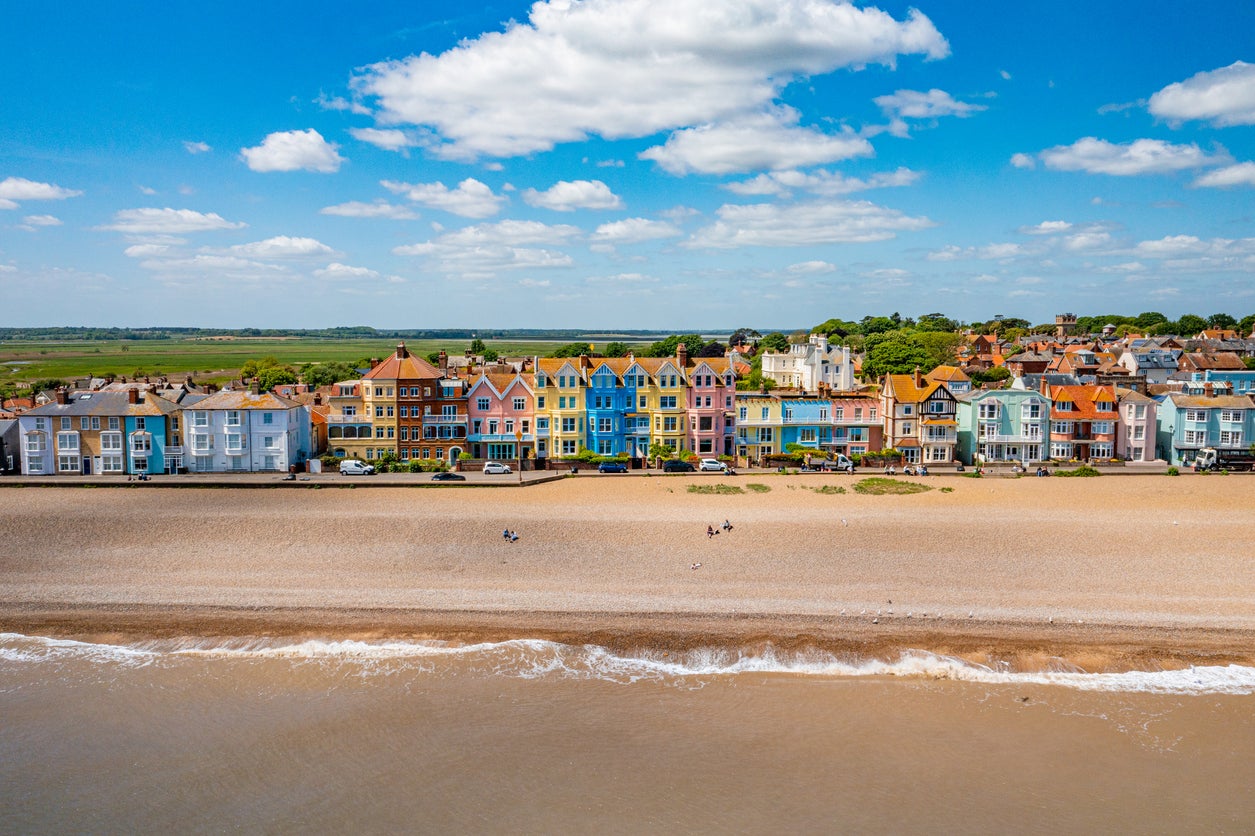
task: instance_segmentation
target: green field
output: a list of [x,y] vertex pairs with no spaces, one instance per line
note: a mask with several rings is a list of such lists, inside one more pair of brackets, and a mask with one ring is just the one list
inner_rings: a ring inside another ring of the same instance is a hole
[[[387,358],[395,351],[396,340],[375,340],[287,338],[247,338],[235,337],[121,341],[94,341],[0,342],[0,384],[11,383],[21,386],[28,381],[96,376],[191,376],[198,382],[222,382],[235,376],[247,360],[270,357],[299,368],[302,364],[338,361],[353,364],[370,357]],[[502,356],[545,355],[564,343],[496,340],[486,342]],[[462,353],[470,346],[470,340],[407,340],[407,348],[420,357],[442,349],[452,355]]]

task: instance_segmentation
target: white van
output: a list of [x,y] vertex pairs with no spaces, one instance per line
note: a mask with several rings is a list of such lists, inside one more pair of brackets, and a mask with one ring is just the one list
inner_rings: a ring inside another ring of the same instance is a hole
[[363,462],[359,460],[345,460],[340,463],[340,475],[372,475],[376,472],[374,466]]

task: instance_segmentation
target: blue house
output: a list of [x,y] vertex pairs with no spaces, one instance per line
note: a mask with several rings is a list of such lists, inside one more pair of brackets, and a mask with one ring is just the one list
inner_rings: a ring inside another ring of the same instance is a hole
[[624,369],[615,367],[627,366],[628,360],[596,360],[584,392],[586,417],[586,447],[601,455],[616,455],[629,452],[627,442],[628,424],[627,413],[635,413],[636,393],[636,376],[623,374]]
[[832,407],[832,400],[786,398],[781,400],[782,418],[780,441],[783,449],[788,450],[791,444],[820,451],[828,449],[832,443],[833,425],[831,417]]
[[1255,403],[1250,396],[1171,393],[1165,397],[1158,409],[1158,450],[1160,457],[1177,466],[1192,464],[1199,450],[1209,447],[1222,452],[1247,452],[1255,438]]

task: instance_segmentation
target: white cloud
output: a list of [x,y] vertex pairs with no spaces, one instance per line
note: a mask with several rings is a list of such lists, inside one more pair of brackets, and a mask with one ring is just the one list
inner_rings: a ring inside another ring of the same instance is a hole
[[521,194],[524,202],[532,206],[559,211],[573,211],[577,209],[617,209],[623,206],[622,200],[602,181],[578,180],[574,181],[560,181],[544,192],[529,188]]
[[1207,120],[1217,127],[1255,124],[1255,64],[1236,61],[1229,66],[1206,72],[1201,72],[1184,81],[1171,84],[1154,94],[1149,101],[1149,112],[1160,118],[1173,122],[1192,120]]
[[179,282],[193,281],[200,285],[206,278],[225,279],[233,281],[268,281],[287,274],[287,269],[280,265],[271,265],[235,256],[204,254],[200,254],[189,257],[181,258],[156,258],[140,262],[140,266],[160,276]]
[[250,258],[272,259],[283,258],[299,258],[315,256],[326,256],[335,252],[332,248],[312,238],[300,237],[277,236],[261,241],[232,246],[230,252]]
[[335,280],[372,279],[379,278],[380,274],[376,271],[368,268],[351,266],[336,262],[332,262],[325,267],[314,270],[314,275]]
[[1071,251],[1079,251],[1100,249],[1108,247],[1112,240],[1110,233],[1095,230],[1079,232],[1068,236],[1064,240],[1064,248]]
[[419,143],[416,139],[404,131],[397,129],[350,128],[349,133],[356,139],[386,150],[397,152],[403,152]]
[[928,253],[927,260],[934,261],[951,261],[971,259],[990,260],[1001,260],[1014,258],[1023,255],[1033,254],[1037,251],[1021,245],[1009,243],[994,243],[979,247],[971,247],[963,248],[953,245],[948,245],[939,250]]
[[672,223],[647,219],[638,217],[621,220],[600,225],[592,236],[595,241],[616,244],[628,244],[674,237],[681,235],[681,230]]
[[202,141],[184,141],[183,144],[185,149],[188,153],[193,155],[210,152],[212,149],[210,145]]
[[902,22],[878,9],[813,0],[745,0],[737,4],[690,0],[542,0],[532,5],[528,20],[462,43],[440,55],[425,54],[365,67],[353,82],[357,92],[378,99],[383,123],[429,126],[436,136],[435,154],[451,158],[522,155],[596,135],[609,139],[650,136],[655,133],[734,119],[762,111],[794,79],[877,63],[892,65],[899,55],[947,56],[950,47],[928,18],[913,9]]
[[150,243],[148,244],[138,244],[127,247],[124,251],[125,255],[132,258],[150,258],[167,254],[171,249],[171,245]]
[[1033,156],[1023,153],[1017,153],[1012,155],[1011,159],[1011,163],[1015,168],[1030,169],[1035,168],[1036,162]]
[[1255,162],[1243,162],[1206,173],[1195,180],[1192,185],[1198,187],[1228,188],[1235,186],[1255,186]]
[[663,146],[654,146],[638,154],[639,158],[653,161],[673,176],[694,173],[723,174],[805,167],[874,154],[871,144],[864,138],[849,132],[837,135],[826,134],[816,129],[796,126],[799,114],[791,108],[777,108],[770,112],[743,117],[726,123],[710,124],[674,131]]
[[137,188],[139,192],[147,196],[152,196],[157,194],[156,190],[150,187],[142,185],[138,185]]
[[1058,234],[1071,230],[1073,226],[1071,223],[1064,221],[1044,221],[1032,226],[1022,226],[1018,230],[1021,234],[1038,235]]
[[1000,70],[999,73],[1000,77],[1004,80],[1012,80],[1012,74],[1005,70]]
[[170,208],[140,208],[115,212],[114,223],[100,227],[100,229],[135,234],[182,234],[194,232],[245,228],[247,224],[240,222],[229,222],[214,212],[205,214],[186,209],[178,210]]
[[60,200],[83,195],[82,191],[67,189],[54,184],[32,181],[24,178],[14,177],[9,177],[0,182],[0,209],[16,209],[18,204],[14,201],[43,200]]
[[902,167],[892,172],[876,173],[864,180],[821,169],[810,173],[805,173],[794,170],[763,173],[748,180],[723,184],[723,188],[734,193],[744,195],[786,195],[792,190],[799,190],[822,196],[835,196],[878,188],[912,185],[920,179],[921,173]]
[[620,273],[615,275],[605,276],[592,276],[585,279],[585,283],[597,285],[631,285],[656,284],[659,280],[655,277],[639,273]]
[[1040,152],[1037,156],[1047,168],[1065,171],[1080,171],[1120,176],[1168,173],[1223,163],[1229,158],[1221,153],[1209,157],[1196,144],[1176,145],[1153,139],[1139,139],[1127,144],[1115,144],[1092,137],[1085,137],[1068,146],[1057,146]]
[[923,217],[910,217],[898,211],[864,201],[804,202],[787,206],[767,204],[745,205],[724,205],[717,212],[719,220],[695,233],[686,245],[693,248],[732,248],[746,246],[799,246],[820,244],[880,241],[895,237],[897,232],[918,230],[934,226],[933,222]]
[[492,224],[482,224],[443,234],[428,242],[394,248],[392,252],[398,255],[421,256],[432,259],[442,272],[466,278],[490,278],[502,270],[566,267],[573,263],[569,255],[560,251],[542,248],[533,245],[557,245],[566,243],[581,233],[577,227],[566,225],[551,225],[530,221],[507,220]]
[[789,265],[785,270],[791,274],[804,275],[824,274],[836,272],[837,268],[836,266],[828,262],[820,260],[812,260]]
[[51,215],[29,215],[24,217],[24,223],[29,226],[34,227],[61,226],[63,222],[58,218]]
[[352,201],[320,209],[320,214],[347,217],[372,218],[383,218],[397,220],[414,220],[420,216],[408,207],[392,205],[384,201],[377,201],[373,203]]
[[9,272],[16,272],[17,268],[15,266],[7,264],[0,264],[0,273]]
[[934,120],[946,116],[954,116],[965,118],[975,112],[986,110],[986,106],[966,103],[958,101],[945,91],[935,88],[926,92],[910,90],[899,90],[892,94],[877,97],[873,100],[891,120],[889,131],[897,136],[905,136],[909,131],[905,119]]
[[313,102],[324,110],[339,111],[346,111],[361,115],[370,115],[371,111],[359,102],[354,101],[350,101],[342,97],[334,96],[329,97],[324,93],[320,93],[319,97]]
[[317,130],[307,129],[270,133],[259,146],[241,149],[240,154],[251,170],[261,172],[306,170],[323,173],[337,172],[344,160],[337,152],[338,146],[327,142]]
[[441,182],[413,184],[391,181],[381,181],[382,185],[389,190],[419,204],[465,217],[482,218],[496,214],[507,198],[493,193],[489,186],[473,178],[466,178],[454,189],[450,189]]
[[519,285],[526,288],[545,288],[550,286],[551,284],[550,280],[540,280],[528,278],[523,278],[518,283]]

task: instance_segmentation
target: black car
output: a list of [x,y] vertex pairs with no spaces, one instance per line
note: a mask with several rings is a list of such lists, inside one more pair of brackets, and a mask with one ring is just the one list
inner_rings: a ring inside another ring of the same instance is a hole
[[627,465],[621,462],[602,462],[598,467],[598,471],[603,474],[612,473],[620,474],[628,471]]
[[690,473],[695,471],[693,465],[688,462],[679,460],[669,460],[664,463],[663,469],[664,473]]
[[442,471],[434,473],[431,481],[465,481],[465,476],[461,474],[450,471]]

